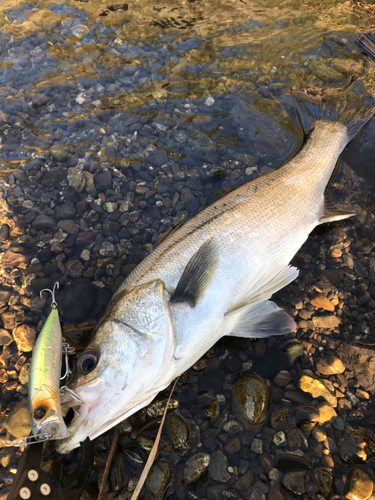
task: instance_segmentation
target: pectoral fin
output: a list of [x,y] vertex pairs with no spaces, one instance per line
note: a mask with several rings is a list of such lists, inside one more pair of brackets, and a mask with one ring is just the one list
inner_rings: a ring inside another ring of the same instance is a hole
[[239,337],[252,338],[256,338],[267,337],[273,335],[283,335],[295,331],[296,325],[294,321],[286,312],[282,310],[272,301],[266,300],[259,303],[244,307],[232,313],[227,317],[227,321],[233,325],[231,329],[231,335]]
[[218,267],[219,261],[219,252],[217,246],[211,238],[202,245],[196,253],[192,256],[183,272],[177,285],[176,289],[172,298],[172,302],[187,301],[193,308],[202,296],[214,277]]
[[324,198],[324,206],[323,213],[319,220],[319,223],[323,223],[332,222],[345,219],[356,215],[356,213],[342,210],[335,206],[330,198],[328,193],[325,193]]

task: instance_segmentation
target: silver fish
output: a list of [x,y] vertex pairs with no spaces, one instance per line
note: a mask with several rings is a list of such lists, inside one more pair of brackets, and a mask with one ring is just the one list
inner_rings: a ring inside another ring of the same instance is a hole
[[373,105],[363,105],[360,97],[351,95],[351,88],[347,87],[341,92],[296,92],[294,96],[304,128],[308,133],[301,149],[287,164],[239,187],[217,201],[167,237],[130,275],[113,297],[87,348],[78,359],[76,377],[69,386],[83,401],[74,420],[68,426],[69,437],[59,443],[58,451],[66,454],[88,436],[93,439],[146,405],[177,376],[187,369],[223,336],[256,337],[283,334],[296,330],[294,320],[269,299],[271,295],[295,279],[299,271],[288,264],[316,225],[349,217],[355,214],[337,209],[327,197],[326,189],[340,154],[348,143],[374,113]]

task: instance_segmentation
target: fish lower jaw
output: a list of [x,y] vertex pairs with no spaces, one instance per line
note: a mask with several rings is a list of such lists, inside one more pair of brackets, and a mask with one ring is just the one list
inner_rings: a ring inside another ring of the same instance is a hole
[[[79,446],[80,442],[80,437],[81,432],[79,432],[82,427],[87,420],[89,413],[89,406],[84,403],[79,407],[73,409],[74,413],[74,417],[67,427],[68,435],[69,436],[64,439],[57,445],[57,449],[58,453],[65,454],[69,453],[73,449]],[[82,438],[83,441],[86,438]]]

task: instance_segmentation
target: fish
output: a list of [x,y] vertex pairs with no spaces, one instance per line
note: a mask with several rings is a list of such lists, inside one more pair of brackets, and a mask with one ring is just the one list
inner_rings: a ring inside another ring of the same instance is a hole
[[28,399],[32,433],[35,436],[46,436],[50,439],[60,439],[65,438],[68,434],[67,426],[64,421],[60,396],[60,380],[62,364],[63,350],[63,340],[57,303],[55,299],[55,289],[59,287],[57,282],[52,291],[46,289],[41,291],[41,294],[46,291],[52,293],[52,298],[51,309],[48,316],[36,341],[31,360],[29,380]]
[[284,165],[232,190],[166,237],[132,272],[115,293],[99,322],[87,347],[77,359],[76,372],[68,386],[83,402],[68,426],[68,437],[56,444],[59,453],[68,453],[87,437],[94,439],[151,402],[159,391],[167,387],[173,379],[189,368],[223,336],[255,338],[286,334],[296,329],[295,321],[269,298],[297,277],[299,271],[289,263],[316,225],[349,218],[356,213],[341,210],[332,203],[326,189],[341,153],[348,143],[371,118],[375,109],[372,99],[368,102],[359,95],[356,82],[350,82],[340,90],[305,89],[292,91],[300,121],[306,134],[300,150]]

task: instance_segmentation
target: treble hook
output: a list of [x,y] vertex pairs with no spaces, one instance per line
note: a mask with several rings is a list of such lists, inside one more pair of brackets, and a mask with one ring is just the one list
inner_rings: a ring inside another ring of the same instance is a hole
[[59,282],[55,282],[55,283],[52,290],[48,289],[42,289],[40,292],[40,297],[43,298],[43,292],[47,292],[51,294],[52,298],[51,308],[56,309],[57,307],[57,303],[55,299],[55,294],[56,288],[59,289]]

